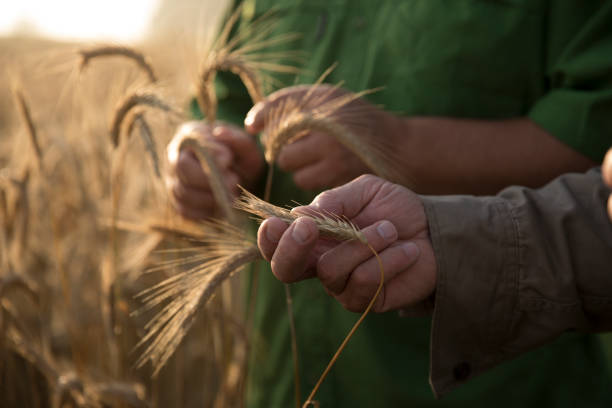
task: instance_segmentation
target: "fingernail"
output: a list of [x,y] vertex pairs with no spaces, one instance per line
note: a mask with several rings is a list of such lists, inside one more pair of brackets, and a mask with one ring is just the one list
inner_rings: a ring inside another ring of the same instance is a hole
[[377,227],[377,231],[380,236],[387,241],[391,240],[395,237],[396,233],[395,228],[391,222],[387,221],[382,221]]
[[410,242],[402,244],[402,248],[408,258],[413,261],[417,259],[419,257],[420,253],[420,248],[413,242]]
[[294,223],[294,227],[292,233],[292,238],[300,244],[304,244],[309,239],[311,234],[310,230],[307,225],[306,226],[300,218]]
[[266,236],[269,241],[273,243],[278,243],[281,237],[281,235],[277,233],[279,232],[268,226],[266,229]]

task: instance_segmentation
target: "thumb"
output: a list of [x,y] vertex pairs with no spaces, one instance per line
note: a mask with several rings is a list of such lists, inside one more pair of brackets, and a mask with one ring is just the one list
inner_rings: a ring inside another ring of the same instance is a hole
[[249,111],[246,116],[244,121],[244,125],[245,129],[249,134],[254,135],[261,132],[264,128],[264,116],[266,108],[266,102],[257,102]]
[[357,216],[372,200],[380,188],[386,181],[373,175],[363,175],[344,185],[323,192],[316,197],[309,206],[296,208],[295,211],[326,213],[344,217],[351,219]]

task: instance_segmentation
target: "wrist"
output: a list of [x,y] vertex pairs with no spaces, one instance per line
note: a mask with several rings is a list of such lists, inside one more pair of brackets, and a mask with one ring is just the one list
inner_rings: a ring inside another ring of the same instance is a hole
[[397,182],[417,192],[422,192],[422,176],[425,162],[424,158],[426,151],[426,147],[419,145],[418,130],[419,118],[405,117],[392,114],[384,111],[385,118],[381,121],[384,125],[380,136],[391,142],[394,153],[398,159],[395,161],[398,167],[397,171],[403,178]]

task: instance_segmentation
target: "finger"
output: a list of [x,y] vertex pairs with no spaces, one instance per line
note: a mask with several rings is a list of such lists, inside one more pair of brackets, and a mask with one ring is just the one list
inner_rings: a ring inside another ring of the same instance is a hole
[[213,139],[208,139],[203,141],[204,146],[210,153],[214,159],[217,166],[221,169],[228,169],[232,164],[234,160],[234,155],[231,149]]
[[257,238],[258,246],[262,254],[267,261],[271,260],[275,250],[282,235],[287,229],[289,225],[280,219],[275,217],[264,220],[258,229]]
[[211,217],[214,213],[214,208],[204,205],[197,207],[193,207],[183,204],[176,200],[173,204],[177,212],[184,217],[189,219],[196,220],[200,220],[205,219]]
[[[357,267],[368,260],[373,257],[371,249],[362,243],[357,241],[347,241],[324,253],[319,259],[317,265],[317,276],[328,291],[333,294],[339,294],[343,292],[352,273]],[[394,225],[387,220],[383,220],[363,229],[362,232],[369,244],[378,252],[379,252],[397,240],[397,231]]]
[[298,170],[293,175],[294,183],[303,190],[312,191],[328,188],[334,186],[337,175],[333,171],[329,163],[323,162],[318,162]]
[[229,125],[219,125],[214,128],[212,133],[215,140],[227,146],[238,155],[242,155],[251,151],[256,148],[256,143],[253,137],[242,130],[236,127]]
[[175,179],[173,179],[169,184],[170,189],[175,200],[179,202],[183,205],[195,208],[204,207],[209,210],[214,206],[214,198],[210,191],[194,188],[186,185]]
[[602,176],[607,185],[612,188],[612,147],[607,153],[604,159],[604,161],[602,165]]
[[[348,310],[357,312],[365,310],[375,294],[380,284],[381,272],[379,261],[376,257],[372,257],[358,266],[350,276],[343,292],[335,297]],[[412,242],[397,242],[379,253],[380,262],[383,265],[385,285],[382,290],[373,307],[373,311],[381,311],[384,307],[390,285],[388,283],[401,273],[406,271],[418,260],[420,253],[418,246]]]
[[[210,188],[208,179],[202,165],[193,152],[189,150],[184,150],[179,153],[178,161],[176,167],[176,175],[184,184],[195,188],[206,189]],[[219,165],[221,170],[227,170],[232,159],[231,154],[228,148],[210,145],[215,162]]]
[[223,173],[225,184],[231,196],[234,197],[238,196],[240,192],[240,188],[238,186],[240,183],[240,178],[235,172],[231,171],[227,171]]
[[244,121],[244,125],[246,130],[249,134],[254,135],[262,131],[266,125],[265,122],[265,117],[270,110],[276,107],[285,100],[290,97],[298,99],[306,93],[311,86],[305,85],[299,85],[297,86],[288,87],[275,92],[267,97],[264,101],[259,102],[252,107],[247,114]]
[[435,289],[436,285],[435,257],[431,248],[431,243],[427,240],[413,240],[418,249],[418,257],[415,263],[408,268],[391,279],[386,281],[384,288],[385,294],[382,305],[378,300],[375,306],[375,312],[383,312],[413,305],[431,296]]
[[184,150],[179,153],[176,169],[176,175],[183,184],[194,188],[209,189],[209,183],[206,175],[194,153],[190,151]]
[[208,133],[208,125],[201,121],[190,121],[182,124],[177,131],[167,147],[167,155],[168,161],[171,167],[172,168],[176,167],[179,155],[179,148],[183,140],[186,136],[195,134],[200,136],[198,138],[204,138]]
[[258,179],[264,166],[264,161],[263,156],[258,147],[255,138],[234,126],[222,125],[216,127],[213,131],[213,136],[215,140],[229,148],[232,152],[234,157],[230,167],[238,173],[243,183],[249,184]]
[[311,207],[314,211],[331,213],[351,219],[358,215],[372,200],[386,181],[373,175],[363,175],[348,183],[324,192],[318,195],[308,207]]
[[283,170],[287,172],[293,172],[306,166],[317,162],[321,160],[325,153],[325,148],[318,143],[320,138],[318,133],[309,133],[294,142],[283,146],[278,157],[277,162],[278,166]]
[[264,126],[264,118],[266,110],[266,101],[261,101],[256,104],[250,109],[245,118],[244,123],[245,129],[250,135],[255,135],[263,130]]
[[271,259],[271,268],[276,277],[283,282],[289,283],[298,281],[310,276],[309,271],[308,258],[310,251],[314,249],[319,235],[314,220],[307,217],[302,217],[294,221],[285,232],[280,239],[277,247]]

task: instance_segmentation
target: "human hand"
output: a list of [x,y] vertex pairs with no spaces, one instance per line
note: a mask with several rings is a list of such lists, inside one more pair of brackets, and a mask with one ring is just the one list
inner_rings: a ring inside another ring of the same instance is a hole
[[[606,184],[612,189],[612,147],[607,153],[604,160],[602,167],[602,176]],[[608,214],[612,222],[612,193],[608,199]]]
[[[276,162],[282,170],[293,173],[294,182],[301,188],[307,190],[316,190],[338,186],[347,182],[358,176],[372,171],[356,154],[332,136],[321,131],[310,131],[297,140],[283,147]],[[248,113],[245,120],[245,129],[253,135],[263,131],[269,124],[266,119],[270,111],[290,101],[304,102],[306,110],[316,108],[330,101],[353,95],[343,89],[327,85],[313,85],[311,86],[295,86],[283,89],[272,94],[263,101],[255,105]],[[374,129],[380,127],[388,120],[392,120],[392,115],[388,114],[361,98],[351,101],[331,114],[331,118],[362,140],[372,139],[375,135]]]
[[209,125],[204,122],[192,121],[180,126],[167,148],[167,154],[169,165],[169,174],[166,180],[166,184],[178,212],[187,218],[198,219],[214,216],[217,211],[217,206],[207,177],[194,153],[189,150],[179,151],[180,142],[187,136],[195,135],[213,149],[216,160],[224,182],[231,194],[238,195],[237,183],[249,189],[255,185],[263,170],[264,165],[262,156],[253,138],[238,127],[228,124]]
[[[397,309],[411,305],[425,299],[434,292],[436,281],[436,263],[428,231],[428,224],[422,202],[418,196],[405,188],[371,175],[366,175],[340,187],[321,193],[309,206],[293,209],[301,213],[316,212],[330,213],[347,218],[361,229],[369,244],[378,252],[384,266],[385,284],[373,308],[376,313]],[[288,226],[278,218],[270,218],[263,222],[258,231],[258,244],[263,256],[271,262],[272,271],[279,280],[289,283],[313,277],[319,279],[329,294],[335,298],[348,310],[358,312],[365,309],[375,293],[380,281],[380,271],[377,261],[368,247],[357,241],[338,242],[320,237],[313,220],[307,217],[301,217]]]

